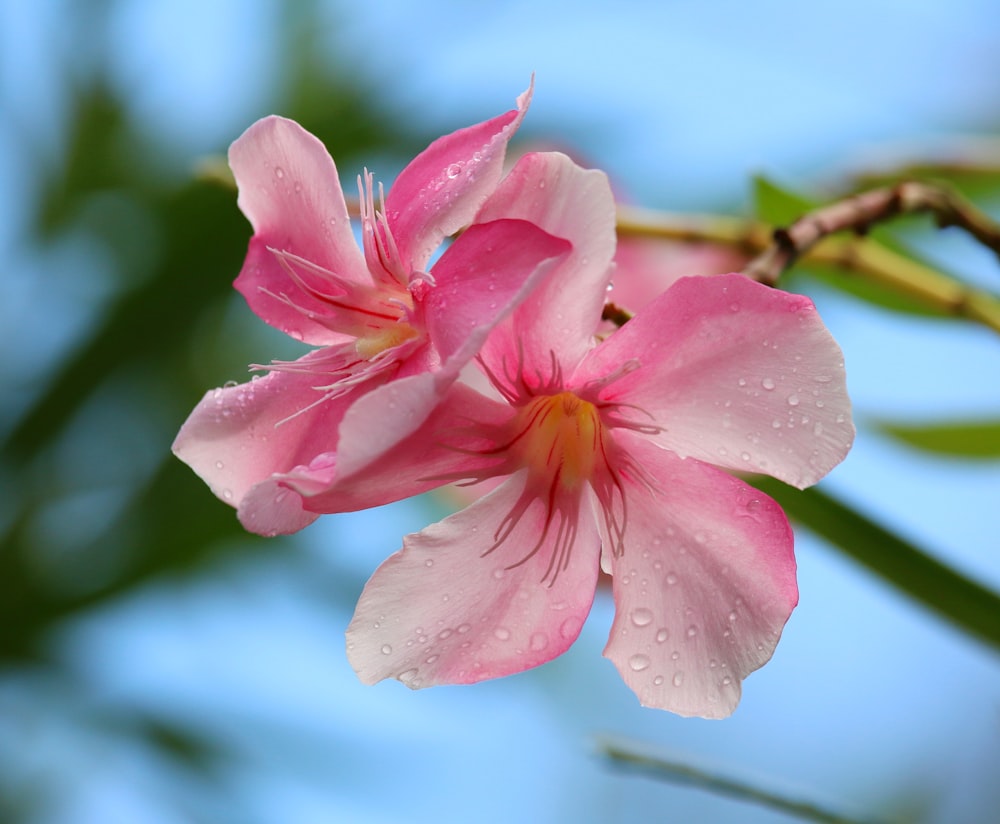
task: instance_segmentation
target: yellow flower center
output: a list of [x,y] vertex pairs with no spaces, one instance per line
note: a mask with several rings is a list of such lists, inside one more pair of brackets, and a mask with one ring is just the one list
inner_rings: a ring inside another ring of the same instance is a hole
[[551,477],[567,489],[573,490],[590,480],[599,461],[603,458],[602,425],[598,411],[594,405],[568,391],[557,394],[536,397],[521,409],[516,422],[518,435],[517,448],[523,464],[537,473]]
[[411,339],[418,337],[419,333],[411,326],[403,321],[387,326],[378,328],[371,334],[357,339],[355,343],[355,349],[362,358],[369,360],[382,352],[395,347]]

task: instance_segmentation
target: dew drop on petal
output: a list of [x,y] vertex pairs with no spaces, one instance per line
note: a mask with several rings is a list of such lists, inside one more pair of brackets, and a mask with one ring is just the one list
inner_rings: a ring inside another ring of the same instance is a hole
[[670,638],[670,634],[668,628],[661,628],[657,631],[656,638],[657,643],[663,643]]
[[762,380],[761,384],[764,389],[770,391],[775,388],[775,383],[772,378],[767,377]]
[[647,669],[650,665],[651,662],[648,656],[641,654],[635,654],[629,660],[629,665],[632,670],[638,672]]
[[392,653],[392,647],[388,644],[384,644],[381,648],[381,653],[384,655],[388,655]]
[[223,497],[227,500],[233,500],[233,493],[231,489],[223,489]]
[[576,617],[567,619],[560,625],[560,633],[564,639],[573,639],[578,635],[582,625],[582,622]]
[[461,172],[461,166],[458,164],[451,164],[447,170],[447,175],[449,179],[453,179],[459,176]]
[[799,405],[800,401],[799,397],[795,394],[788,395],[787,401],[788,405],[793,407]]
[[678,672],[674,674],[672,681],[674,687],[678,687],[682,686],[684,678],[683,672]]
[[284,170],[280,166],[274,168],[274,173],[276,177],[280,179],[284,177]]
[[668,585],[676,585],[678,582],[678,576],[672,572],[667,574],[665,580]]
[[494,634],[496,638],[502,641],[505,641],[509,639],[511,635],[510,630],[504,627],[498,627],[494,630]]
[[535,651],[539,651],[545,648],[548,644],[548,638],[545,633],[537,632],[531,635],[529,643],[530,648]]
[[692,638],[696,637],[698,633],[698,629],[696,625],[692,625],[687,628],[686,634],[688,638]]
[[639,607],[632,611],[631,616],[632,623],[638,627],[643,627],[649,625],[653,620],[653,614],[650,609],[643,607]]

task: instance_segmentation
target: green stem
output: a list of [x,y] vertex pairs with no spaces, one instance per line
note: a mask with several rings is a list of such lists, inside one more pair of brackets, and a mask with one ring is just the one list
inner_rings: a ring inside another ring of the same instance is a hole
[[802,820],[824,824],[875,824],[870,820],[846,816],[813,803],[794,799],[778,793],[684,763],[641,752],[633,744],[621,744],[602,739],[599,743],[600,753],[619,766],[660,780],[700,787],[717,794],[729,796],[770,808],[796,817]]

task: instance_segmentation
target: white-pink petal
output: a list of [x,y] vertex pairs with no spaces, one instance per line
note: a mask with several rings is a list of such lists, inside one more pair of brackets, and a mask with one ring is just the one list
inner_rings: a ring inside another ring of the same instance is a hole
[[817,482],[845,457],[855,438],[842,353],[808,298],[766,287],[738,274],[681,279],[592,352],[578,374],[578,380],[607,375],[632,358],[640,367],[607,388],[601,397],[638,407],[637,420],[661,427],[657,441],[675,452],[733,470],[764,473],[801,488]]
[[443,521],[404,539],[404,549],[389,558],[367,583],[347,632],[348,659],[365,684],[395,677],[412,688],[443,684],[471,683],[515,673],[551,660],[566,650],[576,640],[594,597],[598,565],[599,537],[588,499],[583,501],[570,563],[549,586],[544,580],[556,537],[556,523],[550,525],[548,540],[533,557],[518,565],[544,532],[546,513],[542,500],[534,500],[501,547],[489,552],[506,517],[515,509],[524,490],[527,474],[520,473],[478,502]]
[[623,437],[630,455],[652,478],[654,490],[630,482],[627,492],[628,518],[624,554],[614,559],[613,580],[616,614],[605,652],[643,704],[687,716],[718,718],[730,715],[740,699],[742,679],[768,661],[797,599],[792,532],[782,511],[773,500],[728,474],[693,459],[682,459],[629,432]]

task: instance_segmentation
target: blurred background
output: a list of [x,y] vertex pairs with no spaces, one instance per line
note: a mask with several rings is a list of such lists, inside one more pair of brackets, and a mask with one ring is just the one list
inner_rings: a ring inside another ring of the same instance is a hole
[[[772,662],[745,682],[743,702],[731,720],[711,722],[642,709],[602,655],[613,607],[604,591],[572,651],[535,671],[478,686],[411,692],[396,682],[363,687],[347,664],[342,635],[365,580],[400,541],[448,512],[441,497],[407,501],[380,511],[325,518],[293,538],[253,537],[168,448],[181,423],[206,389],[247,377],[247,364],[298,354],[288,341],[256,319],[231,287],[251,233],[219,171],[227,145],[258,117],[274,112],[296,118],[327,143],[349,190],[364,165],[386,182],[433,137],[508,110],[535,72],[537,94],[518,139],[558,146],[609,172],[621,197],[648,207],[752,215],[756,174],[818,201],[915,162],[948,174],[986,211],[1000,217],[1000,22],[993,0],[800,3],[509,2],[476,8],[451,0],[373,3],[173,0],[0,0],[0,757],[0,821],[21,824],[167,824],[193,822],[789,822],[789,815],[694,787],[654,780],[614,768],[601,754],[602,735],[640,742],[681,761],[872,821],[993,822],[1000,807],[1000,676],[995,643],[972,635],[851,559],[874,533],[831,544],[806,525],[797,530],[801,599]],[[1000,496],[1000,340],[985,327],[861,300],[805,269],[788,286],[810,294],[844,349],[860,432],[854,452],[820,487],[885,529],[994,591],[1000,589],[996,507]],[[885,234],[946,272],[998,291],[996,258],[967,238],[913,219]],[[886,425],[942,422],[978,422],[982,446],[919,448],[887,433]]]

